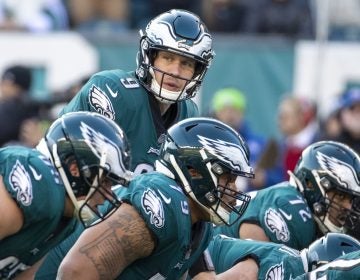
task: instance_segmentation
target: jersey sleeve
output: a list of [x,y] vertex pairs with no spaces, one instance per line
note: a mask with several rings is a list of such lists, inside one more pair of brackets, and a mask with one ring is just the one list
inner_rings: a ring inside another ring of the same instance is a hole
[[[239,238],[239,231],[241,224],[246,223],[256,224],[264,230],[270,241],[283,244],[296,249],[302,249],[308,246],[316,237],[316,226],[310,210],[305,200],[295,188],[286,185],[281,187],[277,186],[271,187],[251,194],[252,198],[248,207],[243,215],[240,219],[230,226],[221,226],[215,228],[215,232],[227,235],[235,238]],[[236,220],[236,216],[233,212],[230,217],[230,221]]]
[[52,165],[51,162],[38,153],[24,148],[8,147],[6,160],[2,162],[1,173],[7,190],[17,203],[24,215],[24,227],[45,220],[49,220],[49,225],[55,225],[63,212],[64,207],[65,191],[61,183],[57,172]]
[[161,180],[161,185],[148,183],[138,185],[130,190],[129,194],[123,197],[123,200],[132,204],[138,211],[145,221],[148,227],[156,237],[159,244],[157,245],[161,246],[173,241],[183,238],[184,240],[183,234],[185,234],[184,229],[191,229],[191,221],[188,203],[185,195],[179,190],[173,188],[169,185]]
[[300,250],[306,247],[316,238],[315,233],[316,235],[315,224],[311,212],[306,202],[296,190],[292,191],[291,189],[278,189],[279,195],[272,196],[272,199],[267,202],[263,202],[263,206],[258,213],[258,220],[260,225],[264,230],[266,234],[272,242],[284,244],[292,248],[298,249]]
[[116,72],[112,71],[103,71],[93,75],[74,97],[63,109],[59,114],[62,115],[69,112],[80,111],[90,111],[99,113],[115,121],[115,112],[113,103],[116,98],[117,102],[121,96],[119,82],[120,81],[116,82]]

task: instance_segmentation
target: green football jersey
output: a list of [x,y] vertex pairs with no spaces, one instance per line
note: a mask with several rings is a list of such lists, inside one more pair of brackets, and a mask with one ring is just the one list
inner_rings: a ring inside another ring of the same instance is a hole
[[[210,223],[200,222],[192,226],[191,221],[190,210],[188,204],[188,199],[175,181],[157,172],[151,172],[137,176],[132,180],[128,188],[120,187],[114,190],[121,199],[130,203],[137,209],[156,238],[156,246],[152,254],[148,257],[136,261],[124,270],[118,278],[119,279],[139,280],[150,279],[179,279],[199,257],[208,245],[212,236],[212,226]],[[83,230],[82,225],[79,225],[76,232],[49,253],[44,262],[38,271],[35,279],[42,280],[55,279],[58,268],[62,260],[80,235]]]
[[[179,279],[191,266],[199,257],[208,245],[212,235],[212,227],[211,223],[201,222],[192,226],[189,206],[187,196],[183,193],[182,189],[175,181],[164,175],[157,172],[152,172],[141,176],[137,176],[131,183],[128,189],[128,193],[124,195],[122,199],[132,204],[139,212],[146,222],[147,225],[157,239],[157,244],[151,256],[138,260],[124,270],[118,279]],[[196,230],[192,232],[192,228]]]
[[292,280],[360,280],[360,251],[355,251],[342,256],[331,262],[322,266],[311,272],[297,277]]
[[189,117],[199,116],[198,109],[195,103],[191,100],[187,100],[175,103],[171,106],[164,116],[161,115],[157,102],[154,96],[148,93],[144,87],[140,85],[136,77],[133,72],[125,72],[121,70],[109,70],[94,74],[72,100],[63,110],[61,114],[74,111],[94,111],[106,116],[115,121],[124,131],[131,144],[132,164],[132,170],[139,174],[153,169],[153,164],[159,153],[159,148],[164,139],[164,135],[169,127],[179,121]]
[[18,146],[13,146],[0,149],[0,174],[3,178],[4,184],[9,194],[16,202],[23,213],[24,223],[20,231],[13,235],[6,237],[0,241],[0,273],[1,277],[16,271],[16,267],[19,268],[31,265],[41,258],[53,247],[68,236],[72,231],[75,223],[75,219],[64,219],[63,217],[65,202],[65,189],[61,182],[58,173],[49,160],[36,150]]
[[210,243],[208,248],[217,274],[224,272],[237,264],[237,263],[250,257],[255,260],[259,267],[258,278],[259,279],[287,280],[298,275],[305,273],[303,262],[300,256],[300,252],[284,245],[270,242],[265,242],[233,238],[222,235],[216,235]]
[[[258,191],[248,193],[252,196],[248,207],[243,215],[237,222],[230,226],[220,226],[215,228],[215,233],[222,234],[239,239],[239,229],[241,224],[245,222],[259,225],[264,230],[266,234],[272,242],[284,244],[292,248],[300,250],[306,247],[316,239],[316,224],[307,203],[300,193],[292,186],[287,181]],[[232,222],[237,215],[231,214],[230,218]]]

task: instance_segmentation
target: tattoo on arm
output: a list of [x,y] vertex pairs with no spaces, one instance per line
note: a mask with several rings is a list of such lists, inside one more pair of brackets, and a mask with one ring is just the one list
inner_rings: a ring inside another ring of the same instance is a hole
[[151,254],[155,246],[155,243],[151,232],[146,225],[146,224],[135,208],[128,204],[124,203],[115,213],[102,223],[105,223],[105,230],[93,240],[80,248],[79,252],[87,257],[89,260],[95,267],[99,274],[100,278],[108,277],[109,275],[116,276],[120,274],[127,266],[137,259],[145,257]]

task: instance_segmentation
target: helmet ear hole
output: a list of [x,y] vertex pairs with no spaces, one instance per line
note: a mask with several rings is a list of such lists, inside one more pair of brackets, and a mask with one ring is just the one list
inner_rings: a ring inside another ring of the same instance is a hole
[[326,210],[324,205],[320,202],[316,202],[316,204],[315,202],[313,206],[314,212],[314,214],[317,216],[324,216],[326,214]]
[[224,170],[220,164],[216,163],[214,163],[213,165],[212,163],[211,170],[216,176],[219,176],[223,174],[224,172]]
[[195,167],[187,166],[188,171],[192,179],[200,179],[202,178],[201,171],[200,173],[197,169],[193,168]]
[[320,179],[320,183],[323,188],[328,191],[329,190],[331,189],[331,183],[329,179],[325,177],[324,177]]

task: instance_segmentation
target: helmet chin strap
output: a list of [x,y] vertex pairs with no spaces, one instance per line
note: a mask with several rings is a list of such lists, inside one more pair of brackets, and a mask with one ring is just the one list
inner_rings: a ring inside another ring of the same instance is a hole
[[[161,88],[155,78],[152,78],[151,85],[151,87],[150,87],[153,92],[157,93],[155,96],[157,100],[163,103],[170,104],[171,104],[175,103],[179,96],[181,95],[182,91],[171,91],[164,88]],[[171,97],[175,97],[176,96],[175,100]],[[163,96],[167,99],[160,97]],[[161,96],[160,95],[160,90],[161,92]]]
[[37,146],[36,145],[36,150],[38,150],[40,152],[45,156],[54,164],[52,157],[46,143],[45,138],[42,138],[39,142]]
[[[216,212],[212,209],[209,211],[211,219],[212,222],[218,225],[224,224],[224,221],[228,223],[230,216],[229,212],[224,209],[220,204]],[[200,149],[200,155],[206,163],[207,161],[206,166],[214,184],[214,186],[218,186],[218,179],[211,170],[211,163],[206,159],[208,158],[204,149]]]
[[333,224],[330,220],[328,216],[328,214],[325,215],[324,221],[320,221],[322,220],[318,217],[314,215],[314,219],[316,222],[320,230],[323,234],[325,234],[329,232],[342,233],[344,233],[344,231],[343,227],[338,227]]
[[[74,206],[74,215],[78,218],[80,213],[79,211],[85,202],[85,200],[82,200],[78,201],[75,196],[72,190],[70,183],[62,166],[61,163],[60,159],[57,153],[57,146],[55,143],[52,148],[53,148],[53,152],[54,164],[58,171],[61,177],[67,193],[70,199]],[[86,222],[89,221],[93,220],[96,216],[94,215],[93,210],[92,212],[86,204],[81,211],[81,216],[82,220]]]
[[163,164],[158,160],[156,160],[154,166],[155,164],[155,170],[165,175],[170,178],[175,179],[175,175]]
[[[195,85],[195,81],[193,80],[187,84],[183,90],[177,91],[171,91],[164,88],[160,86],[158,82],[156,81],[154,71],[152,67],[149,67],[149,72],[152,76],[150,89],[154,92],[156,93],[155,96],[157,100],[163,103],[170,104],[172,104],[179,100],[182,95],[185,95],[187,89],[188,89]],[[167,73],[163,73],[164,76]],[[161,91],[161,95],[160,97],[160,93]]]
[[182,183],[184,189],[187,195],[204,210],[210,215],[210,221],[216,224],[220,224],[219,220],[222,222],[219,217],[216,217],[218,220],[213,219],[215,218],[212,209],[210,209],[206,207],[201,203],[198,201],[191,188],[190,185],[187,180],[176,161],[174,156],[173,155],[169,155],[170,161],[179,177]]
[[295,175],[292,171],[288,170],[287,172],[289,176],[290,179],[289,180],[290,185],[291,185],[295,187],[302,193],[304,193],[304,187],[301,182]]
[[344,233],[344,231],[343,227],[338,227],[333,224],[330,220],[328,216],[328,214],[327,214],[324,220],[324,223],[330,232]]

